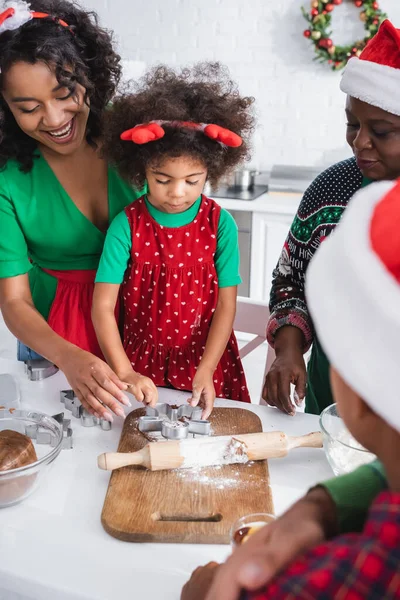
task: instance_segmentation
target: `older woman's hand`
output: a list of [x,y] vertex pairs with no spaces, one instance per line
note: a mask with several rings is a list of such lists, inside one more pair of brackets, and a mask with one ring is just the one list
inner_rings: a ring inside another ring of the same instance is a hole
[[121,381],[108,365],[101,359],[89,353],[78,348],[67,351],[58,365],[65,375],[74,392],[86,410],[95,415],[109,421],[113,420],[110,411],[121,417],[126,416],[121,404],[131,406],[129,399],[124,393],[128,387],[125,382]]
[[299,405],[304,399],[306,391],[307,372],[303,354],[304,341],[302,332],[295,327],[290,326],[286,326],[277,331],[275,338],[275,346],[276,358],[266,378],[262,394],[263,399],[269,404],[290,415],[295,415],[295,407],[292,402],[290,384],[295,385],[295,402]]

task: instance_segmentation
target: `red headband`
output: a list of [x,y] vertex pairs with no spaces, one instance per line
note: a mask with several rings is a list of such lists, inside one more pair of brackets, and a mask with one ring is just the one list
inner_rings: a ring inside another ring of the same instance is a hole
[[125,131],[121,134],[120,138],[125,141],[131,141],[136,144],[145,144],[149,142],[155,141],[161,138],[165,135],[165,131],[161,125],[170,125],[178,127],[182,127],[191,128],[202,132],[208,137],[216,141],[225,146],[232,147],[239,147],[242,143],[242,138],[235,133],[216,124],[209,124],[181,121],[162,121],[154,121],[144,124],[140,124],[131,129]]
[[[55,22],[67,28],[72,32],[70,26],[63,20],[46,13],[31,11],[30,14],[31,18],[39,18],[37,19],[50,18]],[[15,8],[9,7],[0,14],[0,28],[7,19],[14,17],[16,13]],[[21,23],[20,27],[21,26],[26,23]],[[28,23],[28,20],[24,21]]]

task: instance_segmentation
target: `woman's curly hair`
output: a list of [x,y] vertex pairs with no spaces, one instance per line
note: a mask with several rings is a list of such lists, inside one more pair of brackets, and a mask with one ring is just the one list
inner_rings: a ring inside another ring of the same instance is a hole
[[[213,186],[217,185],[220,178],[249,157],[249,138],[254,126],[254,119],[252,111],[253,98],[241,96],[236,85],[230,78],[228,70],[219,63],[198,63],[192,68],[186,68],[178,72],[164,65],[156,67],[145,75],[135,86],[134,93],[122,95],[114,100],[112,109],[107,112],[104,123],[103,151],[110,163],[115,166],[123,177],[140,189],[144,185],[146,168],[150,165],[159,165],[168,157],[190,156],[201,161],[208,170],[208,179]],[[140,145],[119,139],[122,131],[153,120],[188,121],[218,125],[230,130],[242,137],[244,143],[239,147],[225,147],[207,137],[200,131],[185,127],[163,126],[166,135],[159,140]]]
[[[20,61],[32,64],[42,61],[54,69],[58,82],[69,89],[73,93],[77,84],[81,84],[86,90],[86,102],[90,103],[87,133],[87,142],[94,144],[93,140],[101,136],[104,110],[114,95],[121,76],[120,57],[114,50],[111,34],[98,25],[96,13],[82,10],[75,2],[64,0],[32,0],[29,5],[32,11],[47,13],[66,22],[69,28],[63,26],[52,19],[32,19],[16,30],[3,32],[0,36],[0,85],[3,86],[3,76],[13,64]],[[36,141],[27,135],[20,129],[2,96],[0,94],[0,168],[4,166],[9,159],[17,159],[23,172],[28,172],[33,167],[33,156],[37,146]]]

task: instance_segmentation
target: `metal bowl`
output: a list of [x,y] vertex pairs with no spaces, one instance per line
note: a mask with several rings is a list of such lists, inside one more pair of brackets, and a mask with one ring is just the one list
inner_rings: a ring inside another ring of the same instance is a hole
[[336,476],[348,473],[354,470],[361,465],[369,463],[376,459],[375,455],[367,450],[357,442],[348,430],[338,412],[336,404],[332,404],[323,411],[320,416],[320,426],[323,436],[323,443],[326,457]]
[[30,437],[34,446],[38,460],[31,464],[6,471],[0,471],[0,509],[19,503],[34,492],[45,478],[52,464],[59,454],[62,448],[63,436],[62,426],[55,419],[42,413],[31,411],[5,409],[0,411],[0,431],[7,430],[13,430]]

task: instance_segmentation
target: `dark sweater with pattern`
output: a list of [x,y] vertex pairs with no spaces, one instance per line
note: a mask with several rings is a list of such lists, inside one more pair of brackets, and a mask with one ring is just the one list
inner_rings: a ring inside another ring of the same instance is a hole
[[317,177],[305,192],[287,238],[276,268],[273,273],[273,279],[270,300],[270,309],[271,315],[267,329],[267,335],[270,345],[274,346],[274,336],[279,328],[286,325],[296,326],[302,330],[305,338],[305,352],[309,348],[313,340],[313,330],[305,299],[304,284],[306,272],[310,261],[322,240],[331,233],[339,221],[349,201],[357,190],[361,189],[363,182],[363,175],[357,166],[354,157],[333,165]]

